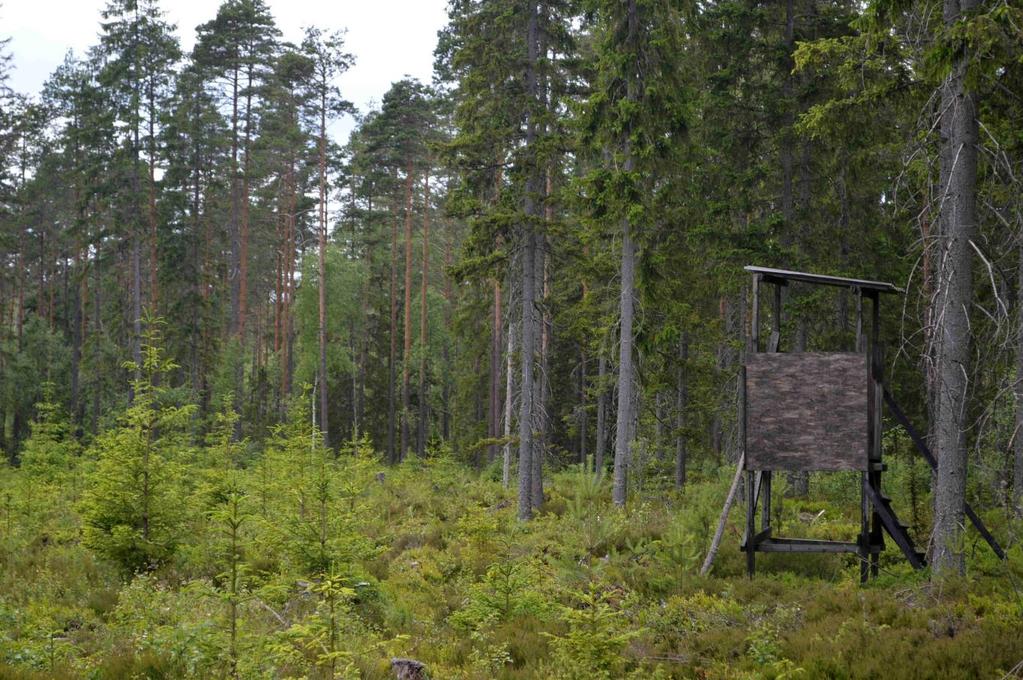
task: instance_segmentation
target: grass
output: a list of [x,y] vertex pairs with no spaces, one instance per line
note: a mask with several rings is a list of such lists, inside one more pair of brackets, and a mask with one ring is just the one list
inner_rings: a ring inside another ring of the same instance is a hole
[[[624,512],[608,504],[609,490],[575,469],[557,473],[548,480],[548,503],[529,524],[516,521],[514,498],[499,483],[444,458],[392,467],[341,458],[329,471],[342,490],[330,499],[330,546],[343,586],[329,613],[320,574],[303,572],[301,515],[281,496],[265,518],[260,511],[260,477],[254,468],[246,474],[252,515],[244,526],[237,636],[239,675],[246,678],[328,677],[331,662],[336,677],[389,678],[391,656],[413,657],[427,664],[432,677],[489,680],[530,678],[998,678],[1011,676],[1023,657],[1023,602],[1017,588],[1023,568],[1020,545],[1011,546],[1006,564],[973,547],[969,579],[936,585],[908,567],[892,547],[882,556],[882,578],[860,587],[855,555],[759,555],[757,578],[745,579],[737,509],[711,577],[697,574],[727,482],[725,475],[695,476],[684,495],[656,488],[637,492]],[[184,535],[173,559],[145,574],[128,575],[85,549],[70,483],[26,484],[23,471],[5,470],[0,479],[10,496],[10,527],[0,542],[0,678],[224,678],[229,667],[229,629],[222,531],[201,507],[190,507]],[[777,501],[777,524],[788,535],[846,538],[855,533],[855,506],[822,481],[810,499]],[[1003,521],[1002,534],[1020,529]]]

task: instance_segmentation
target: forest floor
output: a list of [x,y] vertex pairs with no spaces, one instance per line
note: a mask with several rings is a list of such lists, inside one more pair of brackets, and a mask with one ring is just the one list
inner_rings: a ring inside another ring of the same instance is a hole
[[[861,587],[852,555],[762,556],[756,579],[744,578],[738,509],[734,513],[711,577],[697,574],[731,475],[725,468],[710,476],[696,469],[684,494],[643,482],[625,512],[609,506],[609,487],[575,468],[556,473],[547,481],[547,503],[528,524],[515,520],[515,496],[495,478],[443,457],[388,467],[363,454],[295,472],[312,483],[304,499],[280,490],[287,474],[254,464],[241,474],[245,487],[238,523],[214,507],[217,493],[190,475],[181,536],[170,559],[145,573],[127,574],[86,547],[82,539],[81,473],[42,483],[8,467],[0,475],[4,532],[0,548],[0,678],[207,678],[236,676],[244,678],[323,677],[392,678],[389,659],[402,656],[422,661],[433,679],[531,678],[1020,678],[1023,655],[1023,552],[1017,542],[1005,563],[994,560],[982,543],[970,546],[969,579],[937,585],[911,570],[892,547],[882,556],[882,576]],[[777,499],[775,524],[787,535],[850,539],[857,530],[854,478],[814,477],[809,499]],[[332,554],[330,573],[313,571],[316,554]],[[237,526],[234,553],[223,548],[231,526]],[[1001,535],[1019,528],[991,517]]]

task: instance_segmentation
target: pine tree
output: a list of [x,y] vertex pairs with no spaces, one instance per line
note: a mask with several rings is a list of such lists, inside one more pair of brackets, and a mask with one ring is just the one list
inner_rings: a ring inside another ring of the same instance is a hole
[[228,224],[229,257],[227,278],[230,283],[229,333],[235,343],[234,392],[237,400],[236,409],[240,412],[244,388],[244,369],[243,356],[248,346],[246,327],[248,319],[249,292],[250,194],[252,183],[252,146],[259,118],[260,88],[271,71],[280,33],[264,0],[226,0],[219,8],[215,18],[199,27],[193,58],[213,87],[217,100],[227,109],[230,131],[230,208]]
[[343,99],[335,83],[336,78],[347,70],[353,63],[353,57],[344,51],[343,33],[335,33],[325,36],[316,28],[307,28],[301,50],[311,59],[313,66],[308,85],[311,92],[310,107],[318,137],[319,207],[319,234],[318,279],[319,283],[318,314],[320,429],[326,440],[326,446],[330,446],[327,358],[326,306],[326,271],[328,182],[327,171],[327,123],[344,113],[354,112],[352,105]]
[[[155,0],[111,0],[103,11],[103,33],[92,55],[100,70],[98,81],[111,95],[116,117],[123,125],[124,132],[114,170],[118,179],[117,203],[125,240],[130,243],[130,295],[129,314],[133,365],[138,369],[143,363],[141,352],[143,304],[142,247],[147,240],[150,248],[150,304],[156,299],[157,229],[155,169],[158,155],[157,144],[158,110],[164,101],[171,68],[180,55],[177,42],[171,33],[172,27],[164,22]],[[140,200],[148,195],[149,205],[145,211]],[[148,174],[143,168],[144,161],[148,166]],[[141,218],[144,213],[147,217],[144,223]]]

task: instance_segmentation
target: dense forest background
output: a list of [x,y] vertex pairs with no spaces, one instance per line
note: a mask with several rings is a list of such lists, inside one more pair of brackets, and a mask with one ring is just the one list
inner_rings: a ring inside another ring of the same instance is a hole
[[[0,402],[5,572],[0,610],[0,677],[20,677],[13,668],[95,677],[384,677],[375,658],[415,652],[444,677],[730,677],[740,673],[857,677],[854,646],[830,668],[820,647],[793,648],[783,632],[804,625],[806,612],[738,582],[696,576],[739,454],[739,379],[750,300],[747,263],[893,282],[907,292],[888,301],[881,318],[889,386],[926,435],[941,464],[933,477],[903,433],[885,432],[893,494],[928,551],[938,583],[951,583],[968,568],[994,579],[982,592],[950,591],[958,604],[928,599],[923,626],[955,608],[963,634],[919,667],[1007,673],[1019,655],[1019,519],[1023,489],[1023,8],[1009,0],[882,1],[450,0],[448,25],[438,35],[433,82],[395,81],[374,110],[355,110],[336,81],[353,63],[342,32],[309,27],[298,44],[284,41],[264,0],[226,0],[196,32],[195,48],[186,54],[155,0],[110,0],[88,54],[70,54],[38,93],[13,93],[4,82],[18,55],[0,51]],[[783,297],[783,351],[854,348],[857,300],[848,292],[791,285]],[[791,474],[779,495],[779,519],[828,536],[848,533],[859,482],[848,476]],[[822,631],[869,610],[898,628],[884,593],[816,592]],[[857,565],[830,557],[767,562],[789,578],[846,579]],[[1010,549],[1009,566],[992,562],[963,523],[967,498]],[[726,578],[740,571],[729,532],[718,569]],[[879,638],[858,641],[882,660],[900,656]],[[344,115],[358,122],[343,144],[328,131]],[[663,603],[652,619],[631,598]],[[908,578],[891,555],[890,579]]]

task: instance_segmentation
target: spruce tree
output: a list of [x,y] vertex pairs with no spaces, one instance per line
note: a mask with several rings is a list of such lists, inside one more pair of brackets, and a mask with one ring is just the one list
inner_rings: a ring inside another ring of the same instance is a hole
[[129,573],[151,569],[170,558],[182,536],[185,509],[181,506],[181,464],[188,451],[188,427],[195,412],[194,405],[176,403],[173,393],[161,379],[177,366],[163,351],[158,320],[150,319],[147,323],[142,348],[143,364],[129,367],[140,376],[133,384],[134,401],[118,418],[116,425],[99,435],[87,453],[98,461],[86,480],[87,488],[81,504],[85,544]]

